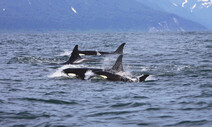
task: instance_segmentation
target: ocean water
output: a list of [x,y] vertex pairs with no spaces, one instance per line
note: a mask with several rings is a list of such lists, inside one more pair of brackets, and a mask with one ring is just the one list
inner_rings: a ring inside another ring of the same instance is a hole
[[[166,33],[77,33],[55,32],[53,33],[36,33],[28,34],[24,33],[10,34],[0,34],[0,104],[0,127],[24,126],[45,127],[68,126],[72,127],[76,126],[95,127],[135,127],[139,126],[162,127],[170,126],[189,127],[212,127],[212,32]],[[110,68],[115,62],[117,55],[94,56],[84,56],[82,57],[95,59],[95,62],[76,65],[67,65],[63,66],[57,64],[65,62],[68,58],[74,46],[78,43],[80,51],[81,50],[114,51],[122,42],[126,43],[124,50],[123,62],[124,70],[135,77],[144,74],[150,74],[146,82],[135,83],[115,82],[99,79],[82,80],[68,77],[61,72],[62,69],[70,67],[83,67]]]

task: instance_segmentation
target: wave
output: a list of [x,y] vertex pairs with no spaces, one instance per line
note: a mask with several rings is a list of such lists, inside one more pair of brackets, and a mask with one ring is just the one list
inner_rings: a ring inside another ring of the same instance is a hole
[[40,114],[34,114],[33,112],[33,114],[27,111],[23,111],[21,112],[16,113],[12,112],[14,113],[2,112],[0,113],[2,114],[0,118],[9,119],[16,119],[21,120],[19,119],[23,120],[21,119],[26,119],[30,120],[39,118],[40,117],[45,117],[49,118],[51,116],[44,113]]
[[204,120],[184,120],[186,121],[181,121],[177,123],[169,125],[164,125],[167,126],[197,126],[204,125],[210,121]]
[[57,58],[45,58],[30,56],[32,57],[15,57],[10,59],[7,63],[8,64],[20,63],[29,64],[34,64],[49,63],[55,63],[55,64],[60,62],[61,60]]
[[61,72],[65,69],[70,68],[76,68],[81,66],[77,65],[73,65],[69,64],[71,65],[64,65],[56,70],[57,71],[47,76],[50,78],[54,78],[63,77],[68,77],[65,73]]
[[47,100],[43,99],[31,98],[21,98],[21,100],[25,100],[33,102],[31,101],[40,102],[41,102],[53,104],[69,104],[67,105],[79,104],[77,102],[73,101],[66,101],[62,100],[50,99],[45,99]]
[[70,56],[72,52],[73,51],[65,51],[62,53],[58,55],[60,56]]

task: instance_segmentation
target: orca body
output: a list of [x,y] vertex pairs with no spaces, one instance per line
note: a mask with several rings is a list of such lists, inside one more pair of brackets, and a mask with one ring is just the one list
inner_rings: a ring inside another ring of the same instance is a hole
[[[86,73],[90,71],[94,74],[99,71],[104,71],[102,69],[90,68],[66,68],[68,69],[64,69],[63,72],[69,76],[71,75],[72,77],[73,75],[76,76],[78,78],[82,79],[83,80],[87,79],[84,77],[86,77]],[[90,77],[93,77],[95,75],[90,75]]]
[[[63,72],[69,76],[70,75],[74,75],[78,78],[82,79],[83,80],[99,76],[104,78],[105,79],[112,81],[116,81],[133,82],[140,82],[145,81],[145,79],[150,75],[144,75],[137,77],[132,78],[125,76],[119,74],[119,72],[124,72],[123,69],[122,63],[122,59],[123,55],[120,55],[117,60],[114,66],[110,69],[106,70],[102,69],[90,68],[68,68],[63,70]],[[90,73],[89,78],[87,77],[86,76],[87,73]]]
[[122,43],[117,49],[116,51],[112,52],[106,52],[98,51],[100,52],[96,51],[80,51],[79,49],[79,54],[84,55],[99,55],[112,54],[123,54],[123,50],[124,46],[126,43]]
[[150,75],[141,75],[143,76],[129,78],[129,77],[122,76],[118,74],[112,72],[102,71],[98,71],[94,74],[100,75],[99,76],[111,81],[116,81],[131,82],[141,82],[145,81],[145,79]]
[[92,60],[87,59],[80,57],[78,47],[78,45],[76,45],[73,50],[69,59],[69,60],[64,63],[61,64],[77,64],[85,62],[92,61]]

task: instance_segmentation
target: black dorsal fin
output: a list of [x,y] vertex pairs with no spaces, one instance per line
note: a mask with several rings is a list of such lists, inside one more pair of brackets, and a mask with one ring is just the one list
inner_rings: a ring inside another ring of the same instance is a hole
[[123,50],[124,46],[126,43],[122,43],[117,49],[114,53],[117,54],[123,54]]
[[73,64],[75,60],[76,61],[77,59],[81,59],[80,54],[79,56],[78,46],[77,44],[74,48],[68,61],[63,64]]
[[112,68],[111,71],[119,72],[123,72],[124,71],[123,68],[122,61],[123,55],[120,55],[117,59],[115,64]]

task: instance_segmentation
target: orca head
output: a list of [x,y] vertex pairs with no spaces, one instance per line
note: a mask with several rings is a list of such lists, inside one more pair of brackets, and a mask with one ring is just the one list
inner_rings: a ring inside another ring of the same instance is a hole
[[138,78],[139,82],[141,82],[145,81],[145,79],[150,75],[147,74],[145,74],[139,77]]

